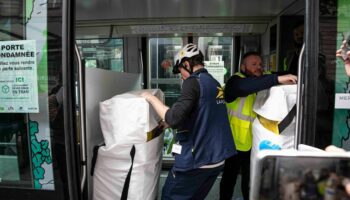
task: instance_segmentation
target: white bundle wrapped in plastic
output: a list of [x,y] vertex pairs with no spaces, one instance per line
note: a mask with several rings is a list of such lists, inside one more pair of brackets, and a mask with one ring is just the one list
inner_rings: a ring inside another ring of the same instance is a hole
[[[294,147],[295,124],[295,118],[297,85],[280,85],[269,88],[271,89],[258,92],[253,109],[257,116],[252,124],[253,142],[251,152],[251,177],[254,177],[256,158],[258,152],[264,149],[273,149],[277,150],[284,149],[290,149]],[[284,131],[279,130],[282,120],[285,125]],[[290,118],[289,122],[287,118]]]
[[[98,154],[93,176],[93,200],[100,200],[131,199],[136,200],[153,200],[157,197],[159,177],[161,169],[163,138],[160,134],[163,130],[157,123],[161,120],[150,104],[143,98],[138,95],[144,90],[139,91],[134,91],[115,96],[110,99],[100,103],[100,119],[101,127],[105,143],[105,146],[99,147]],[[161,90],[149,90],[163,102],[164,96]]]

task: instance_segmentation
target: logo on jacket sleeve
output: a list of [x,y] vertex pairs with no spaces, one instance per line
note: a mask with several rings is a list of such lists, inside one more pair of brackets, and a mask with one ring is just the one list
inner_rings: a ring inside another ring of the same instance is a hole
[[223,104],[225,103],[224,96],[224,91],[223,87],[217,87],[217,93],[216,100],[217,104]]

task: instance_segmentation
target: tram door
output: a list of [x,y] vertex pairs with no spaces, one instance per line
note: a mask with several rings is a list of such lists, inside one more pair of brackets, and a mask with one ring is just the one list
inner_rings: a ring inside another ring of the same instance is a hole
[[[172,73],[172,67],[174,62],[174,58],[176,54],[182,47],[185,44],[190,40],[188,37],[157,37],[157,38],[148,38],[148,59],[149,63],[148,74],[148,88],[157,88],[162,90],[165,95],[165,104],[170,106],[175,103],[180,94],[182,81],[180,75]],[[230,77],[233,70],[233,36],[228,37],[193,37],[194,42],[204,54],[205,62],[204,60],[205,66],[211,75],[219,81],[221,85],[224,85],[229,77]],[[164,137],[163,160],[163,164],[165,168],[170,167],[173,162],[173,158],[171,152],[171,143],[173,140],[174,130],[169,128],[165,130]]]
[[73,126],[74,114],[72,105],[74,101],[71,89],[71,73],[73,66],[71,59],[72,52],[69,43],[71,39],[68,33],[73,24],[70,11],[75,2],[62,0],[55,1],[39,0],[25,1],[0,1],[0,8],[0,139],[0,199],[49,199],[54,200],[79,199],[78,187],[79,183],[76,153],[73,144],[75,135]]

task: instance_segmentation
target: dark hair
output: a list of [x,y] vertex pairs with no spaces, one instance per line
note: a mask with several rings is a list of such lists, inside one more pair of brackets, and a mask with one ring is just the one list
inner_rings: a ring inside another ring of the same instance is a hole
[[199,64],[204,66],[204,61],[203,63],[204,57],[201,51],[199,51],[199,54],[191,57],[192,58],[187,58],[183,59],[181,63],[186,62],[184,61],[188,61],[191,67],[193,67]]
[[245,53],[242,58],[242,62],[243,61],[248,57],[254,55],[252,56],[257,56],[261,58],[261,56],[258,52],[254,51],[250,51],[250,52]]

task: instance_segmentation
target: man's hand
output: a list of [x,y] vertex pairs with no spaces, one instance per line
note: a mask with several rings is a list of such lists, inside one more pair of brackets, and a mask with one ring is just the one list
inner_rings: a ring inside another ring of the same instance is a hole
[[162,120],[162,121],[159,122],[159,125],[162,126],[163,129],[165,129],[170,127],[166,122]]
[[169,108],[165,105],[164,105],[162,101],[160,101],[157,97],[153,95],[150,92],[144,91],[139,95],[147,100],[153,107],[162,120],[166,119],[165,118],[165,114]]
[[[336,52],[336,56],[340,58],[344,61],[349,61],[350,59],[350,52],[346,47],[346,42],[348,41],[344,40],[342,44],[338,50]],[[343,52],[345,51],[346,51],[344,55]]]
[[151,98],[152,98],[155,96],[150,93],[146,91],[144,91],[139,95],[144,98],[149,102]]
[[287,74],[287,75],[278,76],[278,83],[281,84],[296,84],[297,82],[297,76],[291,74]]
[[336,52],[336,56],[340,58],[341,58],[341,59],[344,63],[345,70],[347,75],[350,77],[350,51],[347,51],[344,55],[343,52],[345,50],[346,40],[344,40],[342,44],[338,50]]

